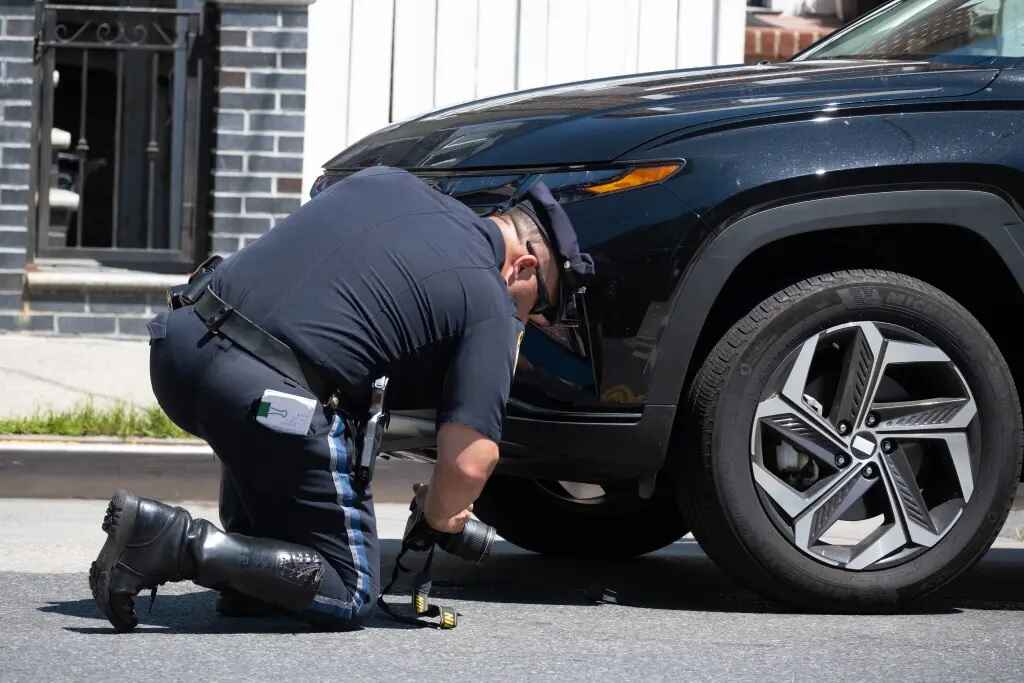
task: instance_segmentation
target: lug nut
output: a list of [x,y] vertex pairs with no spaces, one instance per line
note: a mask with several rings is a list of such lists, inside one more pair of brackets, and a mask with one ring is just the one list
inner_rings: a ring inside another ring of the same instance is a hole
[[876,467],[872,464],[868,463],[862,470],[862,475],[866,478],[871,479],[876,477],[878,473]]
[[850,430],[850,426],[849,422],[845,421],[840,421],[837,426],[838,432],[842,435],[848,434]]
[[837,467],[841,468],[845,468],[849,463],[849,458],[844,454],[836,454],[835,457],[835,463]]
[[891,453],[895,450],[896,446],[895,442],[890,439],[886,439],[882,441],[881,446],[882,451],[887,454]]
[[879,416],[875,413],[870,413],[866,419],[866,425],[873,428],[877,425],[879,421]]

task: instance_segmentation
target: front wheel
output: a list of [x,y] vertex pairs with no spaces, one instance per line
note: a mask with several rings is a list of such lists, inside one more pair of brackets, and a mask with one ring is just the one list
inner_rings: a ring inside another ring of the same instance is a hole
[[893,272],[851,271],[817,276],[775,293],[734,326],[708,356],[688,395],[688,432],[693,453],[680,495],[697,538],[711,558],[743,581],[770,596],[818,609],[865,610],[892,609],[947,584],[986,552],[1006,518],[1020,472],[1022,435],[1021,410],[1011,373],[996,344],[973,316],[950,297],[924,282]]
[[624,558],[643,554],[671,544],[687,533],[687,526],[678,508],[670,485],[659,486],[650,500],[638,497],[636,482],[599,485],[575,482],[538,480],[496,475],[489,480],[483,492],[474,505],[474,512],[483,521],[495,527],[498,533],[508,541],[526,549],[543,554],[608,558]]

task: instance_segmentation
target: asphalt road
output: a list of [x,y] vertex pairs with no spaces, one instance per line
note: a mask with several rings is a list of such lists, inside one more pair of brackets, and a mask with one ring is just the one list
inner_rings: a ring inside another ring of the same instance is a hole
[[[691,541],[682,541],[665,550],[627,562],[588,563],[544,558],[501,543],[488,563],[479,569],[443,559],[435,572],[436,594],[463,614],[456,631],[412,630],[380,618],[359,632],[319,633],[288,619],[224,619],[213,611],[214,593],[185,583],[164,586],[150,615],[146,611],[148,598],[140,599],[141,626],[130,635],[115,635],[94,608],[84,572],[103,539],[99,527],[104,501],[0,500],[0,680],[324,680],[469,680],[578,679],[834,681],[1021,681],[1024,673],[1024,544],[1005,540],[957,584],[911,613],[891,615],[800,614],[763,600],[730,582]],[[405,513],[400,504],[380,506],[386,569],[391,565]],[[190,506],[197,514],[211,514],[210,508]]]

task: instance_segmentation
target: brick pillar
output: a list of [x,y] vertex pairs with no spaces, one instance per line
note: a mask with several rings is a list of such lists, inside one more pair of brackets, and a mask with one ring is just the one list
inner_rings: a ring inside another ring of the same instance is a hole
[[261,235],[300,205],[305,119],[306,50],[307,46],[307,8],[312,0],[267,0],[243,2],[235,0],[219,0],[218,71],[214,101],[216,112],[213,177],[212,251],[223,254],[233,253]]
[[32,0],[5,0],[0,6],[0,330],[30,326],[30,319],[20,318],[21,297],[26,256],[30,174],[30,144],[32,113],[31,100],[33,66],[32,61],[34,26],[34,10]]

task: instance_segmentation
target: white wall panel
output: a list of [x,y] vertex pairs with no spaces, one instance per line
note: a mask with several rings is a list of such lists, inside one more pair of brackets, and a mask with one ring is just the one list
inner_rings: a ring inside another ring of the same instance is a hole
[[605,0],[599,3],[588,3],[589,10],[587,16],[585,44],[585,78],[597,78],[633,72],[635,63],[627,65],[627,55],[631,52],[635,52],[636,31],[628,29],[636,24],[635,7],[632,14],[627,13],[627,3],[622,0]]
[[548,18],[547,83],[564,83],[586,78],[586,31],[588,23],[588,15],[591,10],[598,11],[600,5],[608,0],[593,4],[584,0],[549,0]]
[[400,121],[434,109],[435,48],[437,0],[396,0],[393,99],[391,110],[393,120]]
[[478,0],[439,0],[438,7],[435,94],[435,106],[440,107],[474,99],[476,91],[478,31]]
[[518,0],[480,0],[480,10],[478,16],[478,44],[476,90],[475,96],[480,98],[516,90],[518,23]]
[[350,144],[388,123],[391,87],[391,54],[393,30],[393,2],[377,0],[354,0],[351,38],[347,134]]
[[624,0],[624,22],[622,29],[624,46],[623,55],[625,73],[635,73],[639,71],[639,56],[641,33],[640,25],[642,0]]
[[656,71],[676,68],[677,37],[679,28],[678,14],[679,10],[679,0],[641,0],[640,4],[637,72]]
[[717,0],[678,0],[678,29],[676,66],[680,68],[703,66],[713,64],[714,46],[716,40],[711,29],[715,24]]
[[306,194],[319,173],[321,165],[350,143],[347,132],[349,88],[348,80],[352,6],[352,0],[333,0],[312,4],[309,9],[309,54],[306,85],[307,98],[304,143],[303,189]]
[[746,0],[319,0],[310,7],[307,95],[306,159],[304,178],[307,188],[319,173],[321,163],[360,138],[384,126],[443,106],[520,89],[614,75],[742,62]]
[[549,83],[547,70],[548,56],[549,0],[519,0],[519,10],[520,14],[519,31],[518,79],[517,88],[521,89],[537,87]]
[[739,64],[744,62],[745,42],[746,10],[746,0],[720,0],[719,19],[717,64]]

